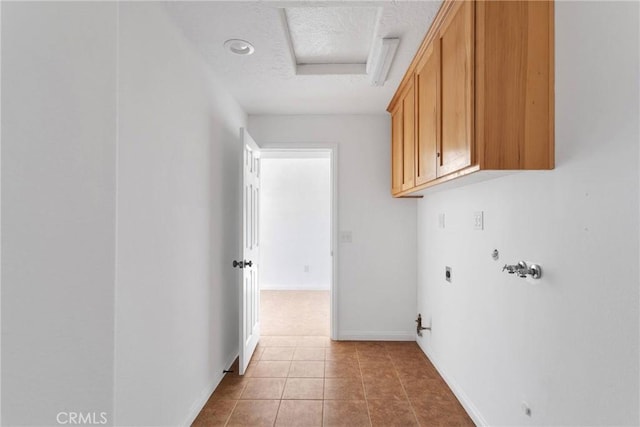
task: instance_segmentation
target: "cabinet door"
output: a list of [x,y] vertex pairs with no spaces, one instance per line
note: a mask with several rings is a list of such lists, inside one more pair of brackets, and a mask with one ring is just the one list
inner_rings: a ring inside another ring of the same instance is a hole
[[436,169],[440,144],[440,90],[439,85],[440,75],[440,54],[439,43],[432,43],[427,49],[416,70],[417,124],[417,132],[415,156],[415,182],[416,186],[430,181],[436,178]]
[[403,99],[403,180],[402,189],[405,190],[415,187],[415,159],[414,155],[415,145],[415,93],[413,81],[411,82],[407,92]]
[[473,48],[474,2],[462,1],[455,5],[440,32],[441,66],[441,93],[442,127],[440,149],[440,154],[437,173],[438,177],[451,173],[471,165],[473,160],[473,77]]
[[403,177],[403,162],[404,164],[403,153],[403,103],[399,102],[395,109],[391,112],[392,122],[392,145],[391,149],[392,165],[392,194],[396,194],[402,191]]

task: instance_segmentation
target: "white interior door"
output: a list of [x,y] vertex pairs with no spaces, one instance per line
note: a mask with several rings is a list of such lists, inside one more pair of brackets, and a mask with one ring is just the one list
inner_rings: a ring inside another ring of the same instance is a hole
[[260,179],[260,148],[251,137],[245,128],[241,128],[241,137],[243,150],[242,161],[242,209],[243,213],[242,228],[242,259],[233,264],[241,268],[242,274],[240,304],[240,338],[239,361],[239,374],[243,376],[260,337],[260,321],[259,256],[259,227]]

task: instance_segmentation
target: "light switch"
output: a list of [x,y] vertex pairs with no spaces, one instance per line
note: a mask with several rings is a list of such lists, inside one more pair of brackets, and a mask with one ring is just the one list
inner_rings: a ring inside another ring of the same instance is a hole
[[442,229],[446,228],[445,227],[445,215],[444,213],[440,213],[438,216],[438,227]]

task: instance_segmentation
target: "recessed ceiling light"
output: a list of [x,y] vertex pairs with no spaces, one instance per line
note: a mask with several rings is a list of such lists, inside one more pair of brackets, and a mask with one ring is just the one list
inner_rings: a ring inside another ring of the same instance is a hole
[[224,45],[227,50],[232,53],[238,55],[242,55],[244,56],[253,54],[255,50],[254,46],[249,42],[244,40],[238,39],[230,39],[225,41]]

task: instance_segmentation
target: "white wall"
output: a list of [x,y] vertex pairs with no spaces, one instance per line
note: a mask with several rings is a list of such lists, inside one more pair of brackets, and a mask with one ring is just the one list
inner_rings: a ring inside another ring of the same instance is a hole
[[[556,169],[548,172],[519,173],[456,189],[429,193],[418,205],[418,306],[424,317],[433,321],[433,332],[418,340],[476,415],[476,420],[491,425],[638,425],[639,302],[638,223],[639,59],[638,2],[556,2]],[[544,277],[533,284],[500,271],[503,264],[523,260],[539,262],[544,268]],[[485,231],[472,230],[473,211],[485,211]],[[444,282],[444,265],[453,267],[453,284]],[[524,416],[520,402],[526,401],[532,409],[532,418]],[[490,254],[495,247],[500,251],[500,261],[492,261]],[[439,213],[445,213],[445,229],[438,228]]]
[[338,311],[339,337],[343,339],[412,339],[415,315],[416,272],[415,263],[416,239],[416,200],[393,200],[390,194],[390,118],[386,115],[338,115],[332,116],[249,116],[249,130],[257,143],[333,143],[338,145],[338,225],[340,230],[352,232],[352,243],[340,243],[337,256],[338,268]]
[[90,420],[101,423],[104,411],[109,425],[189,425],[238,352],[237,272],[229,264],[239,253],[239,128],[248,121],[242,109],[208,73],[206,66],[169,21],[161,4],[99,3],[2,3],[2,425],[55,425],[57,412],[70,411],[93,415]]
[[330,159],[326,155],[325,158],[274,158],[262,157],[261,165],[260,244],[260,285],[261,289],[282,290],[329,290],[331,281],[331,249],[330,192],[331,188],[330,175]]
[[54,425],[60,411],[95,412],[99,422],[101,412],[106,412],[108,423],[112,424],[113,388],[113,340],[115,213],[116,32],[116,5],[112,3],[44,3],[2,2],[2,343],[2,425]]
[[162,7],[157,4],[125,3],[120,5],[119,108],[117,246],[115,421],[120,425],[171,425],[188,424],[222,377],[222,372],[238,355],[238,272],[230,266],[239,253],[239,171],[240,159],[239,128],[246,124],[246,116],[239,106],[208,73],[204,63],[172,25]]

